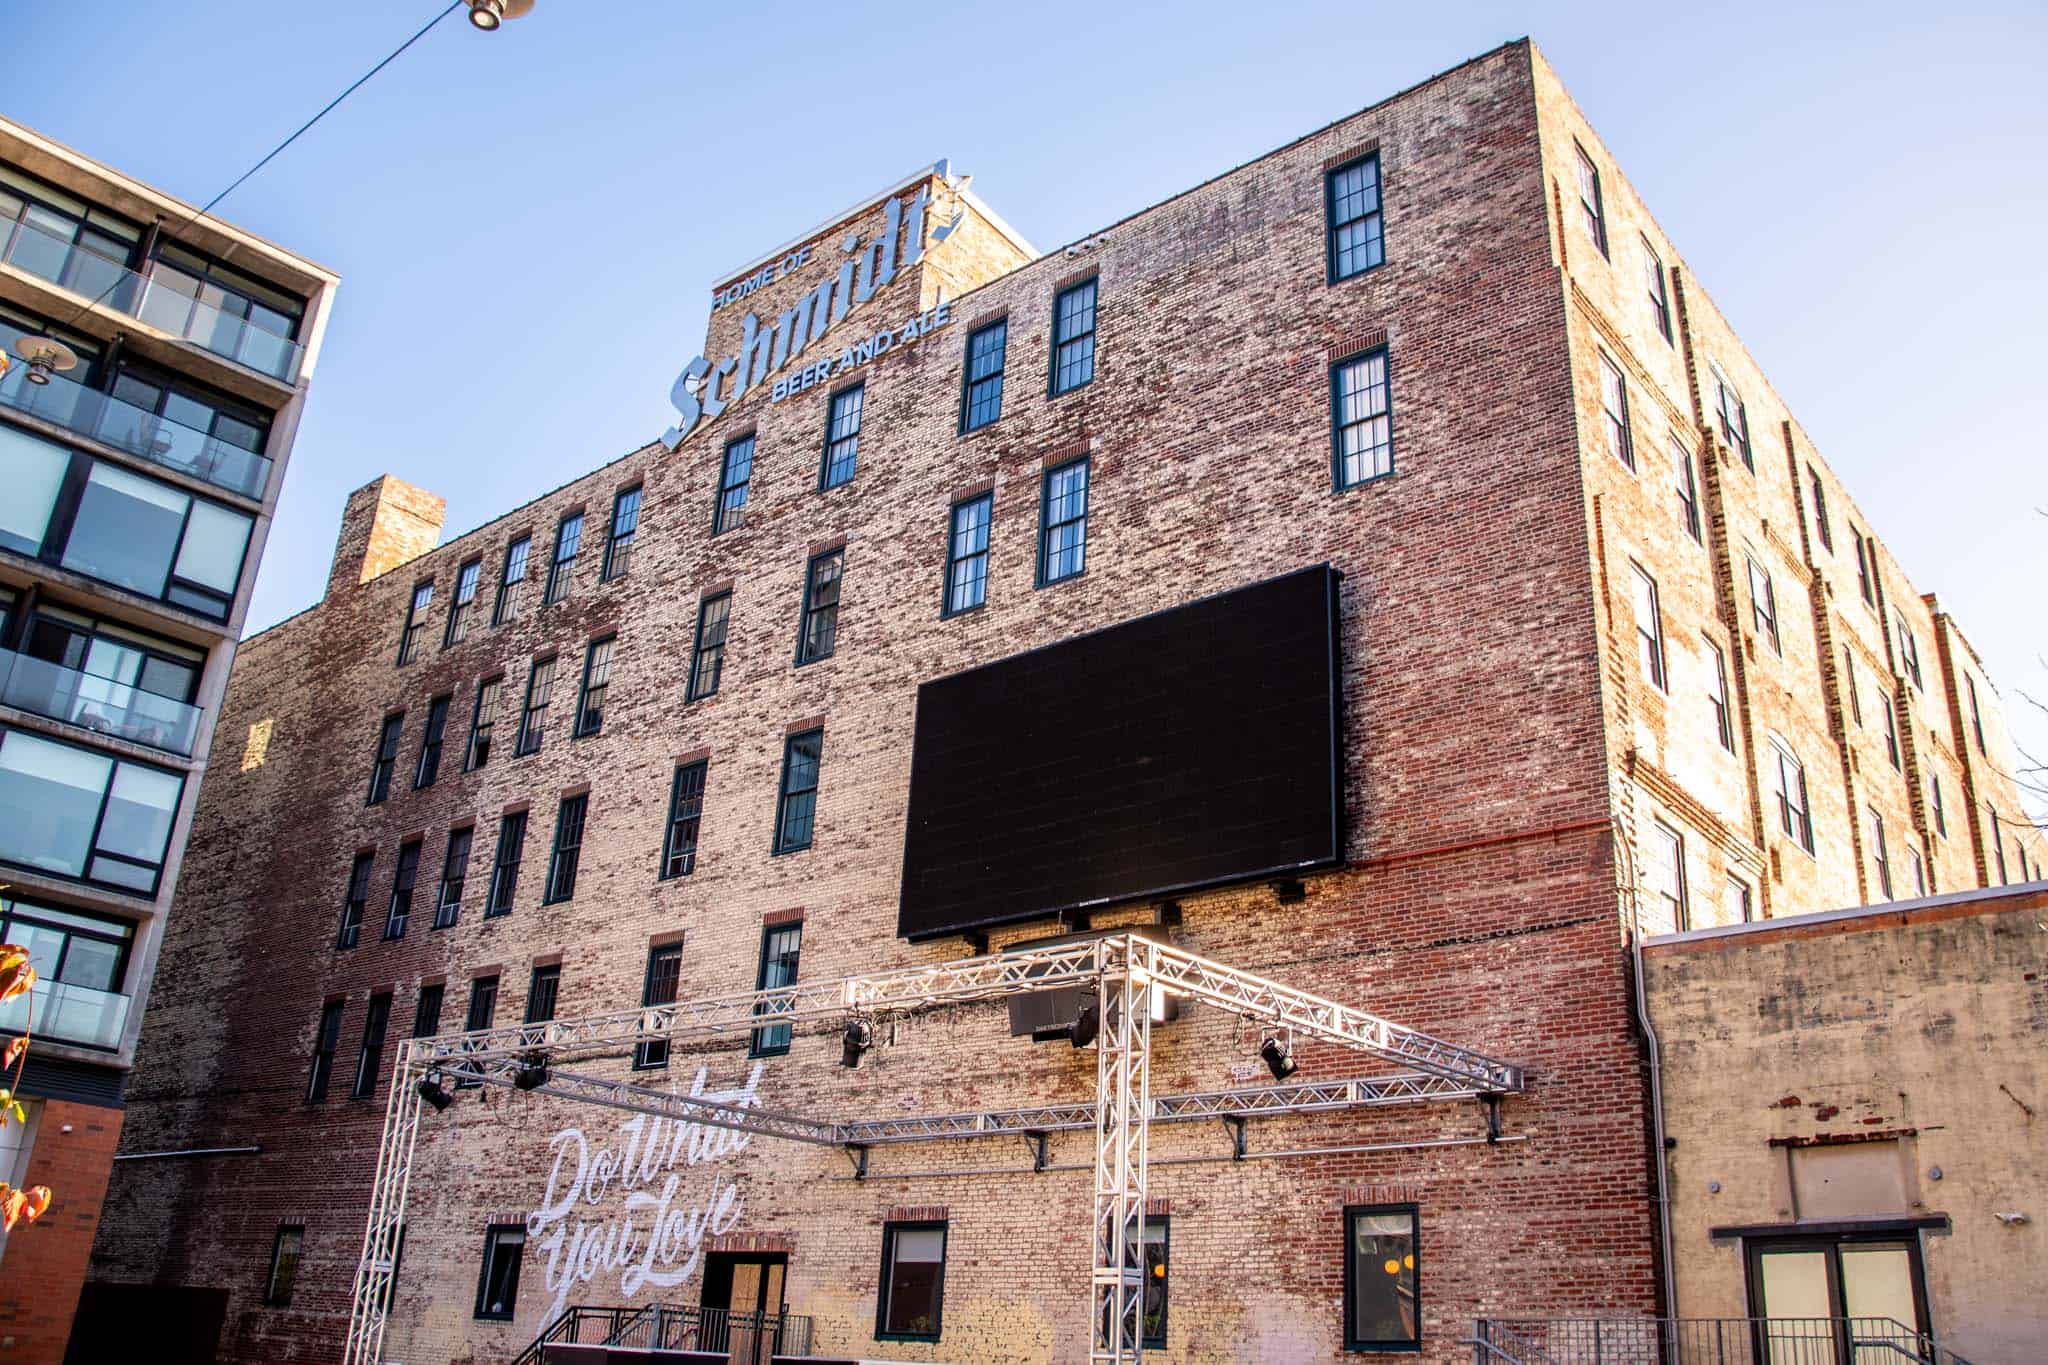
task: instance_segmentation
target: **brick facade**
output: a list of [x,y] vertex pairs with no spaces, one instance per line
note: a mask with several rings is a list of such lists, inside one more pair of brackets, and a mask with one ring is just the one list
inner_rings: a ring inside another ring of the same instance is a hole
[[[227,1360],[337,1359],[383,1102],[346,1099],[369,998],[392,991],[391,1036],[409,1032],[421,986],[446,983],[441,1029],[459,1028],[476,977],[499,976],[498,1021],[519,1019],[535,963],[560,962],[563,1016],[639,1003],[652,945],[682,943],[682,996],[751,990],[764,934],[801,906],[805,979],[961,956],[960,941],[907,945],[894,936],[915,689],[920,681],[1325,559],[1341,570],[1348,863],[1288,905],[1264,884],[1183,897],[1178,942],[1528,1065],[1532,1089],[1502,1107],[1508,1142],[1490,1146],[1476,1106],[1269,1119],[1252,1128],[1252,1152],[1345,1145],[1347,1153],[1233,1162],[1212,1124],[1155,1127],[1151,1194],[1171,1216],[1170,1359],[1322,1359],[1341,1350],[1347,1205],[1418,1205],[1425,1358],[1449,1360],[1476,1313],[1525,1309],[1648,1312],[1656,1300],[1644,1077],[1625,972],[1615,828],[1631,838],[1652,806],[1692,831],[1703,877],[1745,867],[1773,914],[1857,900],[1859,867],[1840,819],[1823,823],[1822,856],[1781,872],[1754,774],[1701,748],[1699,707],[1638,696],[1626,560],[1654,563],[1673,640],[1710,633],[1730,654],[1739,754],[1753,756],[1767,727],[1796,732],[1818,809],[1843,799],[1792,492],[1712,464],[1702,475],[1707,548],[1675,542],[1646,423],[1639,480],[1620,479],[1597,452],[1595,336],[1606,336],[1688,447],[1719,459],[1691,385],[1694,344],[1655,351],[1603,316],[1628,309],[1556,208],[1574,136],[1597,146],[1532,47],[1506,46],[1053,254],[1022,265],[979,214],[844,327],[857,335],[946,301],[954,323],[861,369],[867,393],[856,477],[818,492],[829,384],[771,403],[765,386],[669,451],[655,443],[361,584],[348,531],[325,601],[243,646],[221,733],[267,735],[260,761],[226,764],[208,785],[131,1095],[131,1146],[261,1144],[260,1155],[125,1169],[95,1255],[100,1278],[227,1289]],[[1086,1347],[1088,1138],[1055,1135],[1042,1173],[1011,1143],[930,1144],[887,1151],[860,1184],[840,1153],[715,1136],[674,1192],[705,1246],[787,1252],[789,1308],[817,1318],[819,1349],[932,1360],[1069,1358]],[[509,1359],[551,1315],[540,1240],[530,1245],[513,1323],[474,1318],[485,1229],[541,1206],[564,1127],[618,1148],[612,1116],[486,1088],[425,1121],[387,1354],[406,1361]],[[999,1010],[982,1007],[888,1025],[859,1072],[838,1068],[838,1036],[799,1032],[788,1055],[748,1061],[744,1043],[676,1053],[670,1079],[736,1088],[757,1068],[763,1105],[823,1116],[954,1111],[1092,1096],[1092,1057],[1009,1039]],[[873,1341],[884,1222],[937,1205],[948,1225],[943,1334],[937,1344]],[[1331,362],[1382,343],[1391,357],[1394,474],[1332,492]],[[1332,286],[1325,267],[1324,170],[1375,145],[1384,182],[1387,264]],[[1260,1039],[1226,1015],[1200,1009],[1157,1035],[1153,1091],[1225,1089]],[[1043,470],[1082,452],[1092,461],[1086,573],[1034,588]],[[994,493],[987,605],[942,620],[948,506],[973,489]],[[482,556],[484,616],[509,543],[531,533],[533,564],[516,617],[439,647],[457,567]],[[822,721],[824,751],[814,846],[770,856],[784,736]],[[1785,660],[1758,655],[1733,614],[1725,543],[1740,535],[1775,559]],[[1099,281],[1094,382],[1048,397],[1053,293],[1083,275]],[[792,669],[808,555],[837,542],[846,554],[836,653]],[[1009,320],[1002,419],[960,436],[961,355],[973,324]],[[677,756],[709,757],[697,869],[656,879]],[[684,699],[700,599],[732,591],[724,680],[715,697]],[[573,898],[540,904],[559,799],[587,789],[590,814]],[[531,808],[514,912],[483,917],[500,815]],[[744,526],[710,536],[723,447],[750,430],[757,444]],[[274,1230],[287,1215],[306,1220],[304,1266],[290,1307],[259,1306]],[[588,642],[615,638],[602,731],[569,737]],[[644,495],[630,573],[598,581],[613,496],[638,483]],[[515,757],[513,738],[532,663],[559,659],[541,752]],[[428,928],[448,831],[476,829],[457,923]],[[404,937],[380,941],[397,848],[421,839],[419,888]],[[572,507],[588,511],[567,599],[539,603],[557,524]],[[343,1001],[334,1085],[323,1105],[304,1103],[319,1016]],[[479,680],[504,677],[489,763],[460,771]],[[429,577],[438,587],[425,657],[394,668],[407,599]],[[376,855],[360,947],[334,946],[351,862]],[[439,781],[411,789],[429,699],[452,697]],[[405,712],[391,798],[363,805],[378,725]],[[713,314],[709,355],[728,353],[739,313],[789,307],[777,284]],[[1777,474],[1762,381],[1746,371],[1759,468]],[[1308,1046],[1304,1076],[1350,1075],[1358,1058]],[[617,1271],[605,1270],[567,1301],[625,1302]],[[1614,241],[1639,212],[1610,176]],[[636,1296],[695,1302],[696,1278]],[[1129,907],[1095,922],[1150,922],[1153,907]],[[618,1217],[618,1189],[585,1216]],[[840,223],[815,240],[835,263]],[[1724,329],[1715,353],[1748,364]]]

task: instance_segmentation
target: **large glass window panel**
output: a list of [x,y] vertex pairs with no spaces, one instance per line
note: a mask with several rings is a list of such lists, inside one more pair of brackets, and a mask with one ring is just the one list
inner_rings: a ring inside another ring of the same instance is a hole
[[11,427],[0,425],[0,487],[7,491],[0,498],[0,546],[32,557],[39,552],[71,458],[66,451]]
[[1346,1343],[1348,1348],[1419,1346],[1420,1329],[1415,1213],[1403,1210],[1356,1210],[1348,1213],[1350,1258]]
[[195,501],[176,565],[177,576],[231,598],[235,593],[253,520],[242,513],[201,501]]
[[85,873],[101,799],[114,764],[112,759],[17,731],[0,734],[0,859],[76,878]]
[[[177,774],[124,763],[117,765],[97,846],[98,852],[120,857],[95,856],[90,874],[95,878],[147,890],[153,884],[165,853],[183,782]],[[131,866],[120,858],[137,860],[143,866]]]
[[64,566],[152,597],[162,597],[191,499],[183,493],[106,464],[94,464],[61,560]]
[[944,1227],[891,1227],[887,1230],[889,1268],[878,1336],[937,1339],[940,1333],[941,1298],[943,1287],[945,1231]]

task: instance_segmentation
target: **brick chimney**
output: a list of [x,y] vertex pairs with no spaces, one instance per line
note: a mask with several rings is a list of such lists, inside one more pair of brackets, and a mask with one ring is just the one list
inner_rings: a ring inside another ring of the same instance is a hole
[[327,596],[333,597],[339,589],[351,588],[404,564],[437,547],[446,509],[445,499],[386,474],[352,493],[346,503],[327,585]]

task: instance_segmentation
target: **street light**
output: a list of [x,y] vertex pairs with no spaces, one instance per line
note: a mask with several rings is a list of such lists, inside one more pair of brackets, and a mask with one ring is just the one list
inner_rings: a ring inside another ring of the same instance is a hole
[[506,20],[519,18],[531,11],[536,0],[469,0],[469,18],[472,25],[480,31],[489,32],[497,30]]

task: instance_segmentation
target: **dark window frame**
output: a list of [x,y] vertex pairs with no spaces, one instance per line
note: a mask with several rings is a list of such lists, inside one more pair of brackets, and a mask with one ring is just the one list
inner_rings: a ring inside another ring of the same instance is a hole
[[[992,568],[993,490],[955,501],[948,509],[945,575],[942,584],[942,620],[981,609],[986,605],[988,582]],[[979,510],[980,514],[979,533],[981,542],[979,550],[961,553],[962,516]],[[976,560],[980,561],[980,572],[972,577],[974,596],[972,601],[962,602],[958,574],[960,566]]]
[[391,780],[395,773],[395,762],[402,740],[402,728],[405,714],[402,710],[385,714],[380,724],[380,731],[377,745],[373,752],[373,769],[365,801],[365,806],[375,806],[388,798]]
[[[472,978],[471,989],[464,1020],[464,1032],[474,1032],[492,1027],[501,986],[500,975],[493,973]],[[462,1079],[457,1082],[457,1089],[481,1087],[482,1081],[474,1079]]]
[[[1768,641],[1774,653],[1782,656],[1783,650],[1774,579],[1768,568],[1752,554],[1745,553],[1750,599],[1752,629]],[[1763,590],[1759,594],[1759,581]]]
[[498,840],[494,854],[492,875],[484,915],[486,919],[511,913],[520,869],[523,861],[523,848],[529,822],[529,811],[522,810],[503,813],[500,818]]
[[560,963],[533,966],[529,981],[529,988],[523,1020],[527,1024],[548,1023],[556,1018],[562,970]]
[[[1097,368],[1100,294],[1098,274],[1062,287],[1055,293],[1051,309],[1049,330],[1051,338],[1047,392],[1048,400],[1084,389],[1094,381]],[[1088,326],[1063,335],[1062,306],[1066,299],[1088,290]],[[1086,341],[1086,360],[1075,364],[1077,371],[1085,363],[1086,375],[1070,383],[1062,383],[1062,347],[1077,346]]]
[[[1084,455],[1045,468],[1040,479],[1039,518],[1035,588],[1041,589],[1083,577],[1087,571],[1087,534],[1092,498],[1092,456]],[[1058,476],[1077,467],[1083,470],[1079,515],[1055,523],[1051,521],[1053,484]],[[1077,555],[1079,567],[1055,577],[1048,577],[1051,555],[1051,538],[1055,530],[1074,525],[1080,526]]]
[[468,864],[473,853],[475,828],[473,824],[450,828],[444,850],[443,871],[438,884],[432,930],[452,927],[458,920],[461,900],[466,890]]
[[1145,1350],[1166,1350],[1170,1326],[1171,1284],[1171,1218],[1167,1215],[1146,1215],[1142,1221],[1138,1262],[1145,1287],[1150,1288],[1153,1279],[1146,1266],[1144,1248],[1152,1243],[1144,1235],[1155,1227],[1159,1229],[1160,1265],[1167,1272],[1159,1277],[1160,1308],[1157,1331],[1150,1330],[1146,1322],[1144,1291],[1140,1290],[1139,1313],[1141,1344]]
[[[1811,795],[1803,762],[1788,745],[1773,740],[1771,746],[1774,762],[1773,800],[1778,809],[1780,831],[1811,856],[1815,853],[1815,836],[1811,810]],[[1796,787],[1797,801],[1793,800],[1792,787]]]
[[543,589],[542,606],[551,605],[567,599],[573,588],[573,577],[580,550],[586,511],[579,509],[563,515],[559,521]]
[[[550,654],[532,661],[515,744],[514,758],[537,754],[544,745],[545,726],[557,669],[558,656]],[[539,705],[535,705],[536,686],[541,680],[545,668],[545,683],[539,689],[541,699]]]
[[1670,435],[1669,450],[1674,459],[1680,477],[1676,484],[1680,508],[1680,524],[1696,543],[1704,544],[1699,502],[1697,475],[1693,454],[1674,432]]
[[[963,436],[993,425],[1001,419],[1007,359],[1007,315],[976,328],[968,334],[963,352],[958,434]],[[1000,337],[988,350],[994,352],[994,366],[977,373],[977,344],[993,335]],[[977,421],[976,412],[991,405],[987,400],[991,392],[993,409]]]
[[[733,592],[729,589],[700,599],[685,700],[692,702],[716,695],[722,680],[725,655],[729,633]],[[708,645],[705,638],[712,610],[722,603],[724,608],[716,622],[718,640]],[[716,657],[709,686],[703,684],[707,657]],[[706,652],[715,650],[715,656]]]
[[[1344,1352],[1397,1352],[1418,1353],[1422,1350],[1424,1257],[1421,1243],[1419,1203],[1398,1203],[1346,1205],[1343,1211],[1343,1243],[1344,1275],[1342,1339]],[[1406,1215],[1410,1221],[1410,1241],[1416,1264],[1414,1268],[1416,1333],[1413,1339],[1369,1341],[1353,1336],[1356,1313],[1357,1271],[1354,1226],[1360,1216]]]
[[616,634],[605,634],[588,642],[576,703],[571,738],[578,739],[598,734],[602,728],[603,708],[608,695],[611,660],[617,640]]
[[[828,396],[817,491],[825,492],[849,484],[857,476],[859,447],[865,417],[865,381],[861,380],[835,391]],[[851,406],[851,428],[841,431],[843,408]],[[844,475],[834,478],[835,471],[843,467]]]
[[430,611],[434,592],[434,580],[429,578],[414,584],[408,600],[408,607],[396,662],[401,667],[414,662],[420,655],[420,643],[426,627],[426,614]]
[[[914,1342],[939,1342],[943,1331],[943,1302],[950,1241],[949,1220],[889,1220],[884,1223],[874,1339],[878,1341]],[[896,1238],[902,1231],[934,1231],[940,1232],[939,1271],[932,1301],[932,1326],[929,1332],[891,1332],[886,1330],[892,1296],[890,1283],[896,1257]]]
[[[121,895],[153,899],[162,888],[164,868],[172,855],[171,839],[191,774],[70,742],[66,739],[18,725],[0,724],[0,753],[4,753],[7,738],[17,738],[29,745],[45,745],[85,756],[89,760],[105,764],[105,774],[77,873],[52,864],[0,860],[41,877],[102,888]],[[153,860],[107,843],[108,819],[124,771],[175,779],[177,785],[168,809],[171,817],[165,826],[160,851]],[[115,866],[148,873],[147,884],[110,875]]]
[[480,590],[480,577],[483,560],[481,556],[476,556],[462,562],[456,572],[456,583],[444,632],[443,649],[465,641],[468,634],[468,618]]
[[1828,514],[1824,482],[1818,469],[1809,463],[1807,469],[1816,533],[1823,548],[1832,553],[1834,548],[1831,524]]
[[[1604,259],[1611,259],[1600,168],[1583,146],[1575,140],[1574,145],[1578,160],[1576,170],[1575,188],[1580,201],[1588,233]],[[1587,198],[1590,181],[1591,199]]]
[[403,938],[409,923],[413,896],[416,890],[418,866],[423,849],[423,838],[415,837],[400,843],[395,866],[390,896],[387,905],[387,919],[382,935],[382,941],[395,941]]
[[382,1056],[394,993],[387,990],[371,994],[367,1005],[356,1070],[350,1092],[350,1099],[373,1099],[381,1069]]
[[[272,1251],[261,1302],[265,1307],[288,1307],[291,1302],[299,1268],[302,1262],[305,1228],[304,1224],[280,1224],[275,1231]],[[290,1261],[286,1262],[286,1241],[291,1238]]]
[[432,786],[438,778],[439,767],[444,745],[446,724],[452,705],[452,693],[445,693],[429,699],[428,711],[423,724],[422,740],[412,785],[414,790],[421,790]]
[[1650,619],[1647,623],[1640,619],[1640,612],[1636,623],[1639,663],[1647,665],[1647,680],[1661,693],[1668,693],[1669,673],[1659,587],[1655,579],[1640,565],[1632,562],[1630,567],[1639,585],[1647,590]]
[[[815,553],[807,560],[798,634],[793,666],[798,668],[831,658],[836,652],[838,616],[843,593],[845,549],[844,545]],[[821,622],[822,644],[814,644],[814,622]],[[821,582],[821,573],[828,564],[835,569],[828,582]],[[830,601],[818,601],[821,591],[830,590]]]
[[[1600,406],[1611,453],[1633,473],[1637,470],[1630,413],[1626,373],[1617,361],[1602,348],[1597,352],[1600,364]],[[1610,378],[1618,411],[1609,405],[1609,382]]]
[[580,853],[588,820],[589,792],[584,792],[562,798],[558,806],[557,821],[542,905],[559,904],[573,899],[580,863]]
[[345,1000],[330,1000],[323,1004],[316,1028],[316,1037],[305,1100],[306,1104],[320,1104],[326,1102],[331,1082],[334,1062],[338,1049],[342,1017],[345,1006]]
[[[824,727],[813,727],[785,737],[783,760],[779,783],[772,857],[803,851],[815,846],[818,795],[821,789]],[[793,790],[790,785],[797,745],[815,737],[817,756],[812,764],[812,780],[810,787]],[[809,811],[805,826],[805,834],[801,843],[785,842],[792,799],[806,795],[810,797]]]
[[[664,826],[663,846],[657,880],[671,880],[692,875],[697,864],[701,833],[703,805],[708,784],[708,759],[702,759],[687,763],[678,763],[672,777],[669,807]],[[687,847],[681,846],[687,830]],[[683,810],[688,803],[693,809]]]
[[487,765],[495,733],[496,712],[502,704],[501,699],[503,678],[502,674],[479,680],[473,705],[472,720],[464,751],[463,773],[473,772]]
[[643,485],[636,483],[615,493],[600,574],[600,583],[612,582],[627,576],[637,542],[638,525],[643,497]]
[[336,941],[336,951],[346,951],[359,946],[361,925],[366,914],[368,892],[375,859],[374,852],[366,851],[356,854],[352,862],[345,895],[343,915]]
[[[643,984],[642,1009],[675,1003],[680,996],[680,978],[684,944],[678,942],[650,946]],[[655,1039],[636,1044],[632,1066],[635,1071],[661,1069],[668,1065],[671,1049],[667,1039]],[[666,998],[655,998],[662,993]]]
[[[1328,169],[1324,173],[1326,283],[1333,285],[1367,274],[1385,264],[1386,251],[1384,203],[1385,191],[1383,169],[1378,152],[1373,151]],[[1372,207],[1355,217],[1339,221],[1337,182],[1340,177],[1367,164],[1372,163]],[[1354,224],[1371,222],[1377,220],[1377,258],[1347,271],[1341,268],[1338,234]]]
[[[508,542],[492,610],[491,627],[497,627],[516,617],[519,610],[519,599],[531,572],[531,549],[532,535],[528,533]],[[517,577],[511,576],[515,563],[518,570]]]
[[440,1030],[440,1022],[445,1003],[445,982],[422,983],[416,998],[415,1016],[411,1036],[416,1039],[437,1036]]
[[[528,1232],[525,1224],[494,1224],[486,1227],[484,1252],[473,1316],[473,1320],[510,1322],[516,1318],[516,1306]],[[519,1239],[512,1245],[508,1292],[504,1297],[503,1311],[487,1310],[487,1303],[492,1283],[492,1273],[503,1238],[514,1235]]]
[[[727,441],[722,452],[711,533],[714,537],[728,531],[740,529],[745,523],[745,511],[750,495],[752,469],[757,449],[757,433],[751,431]],[[734,479],[736,455],[743,448],[744,464],[741,478]]]
[[1713,665],[1713,686],[1707,694],[1715,712],[1717,737],[1722,748],[1732,754],[1735,750],[1732,710],[1726,655],[1719,643],[1709,637],[1703,637]]
[[1671,313],[1667,276],[1661,257],[1645,234],[1641,239],[1646,261],[1648,278],[1652,286],[1648,291],[1658,332],[1669,345],[1676,345]]
[[[1392,371],[1390,347],[1384,344],[1333,360],[1329,365],[1333,492],[1341,493],[1392,477],[1397,471],[1397,450],[1392,412]],[[1344,432],[1348,426],[1364,426],[1372,421],[1371,415],[1359,423],[1345,423],[1344,418],[1344,373],[1354,367],[1375,359],[1379,359],[1387,435],[1385,446],[1385,468],[1374,470],[1353,481],[1346,482],[1346,456],[1344,448]]]
[[[757,965],[756,992],[792,985],[797,981],[800,967],[804,921],[796,920],[791,922],[763,926]],[[787,1023],[771,1024],[756,1025],[750,1034],[748,1056],[754,1058],[788,1055],[793,1041],[793,1026]],[[777,940],[795,934],[795,946],[771,957],[770,950]],[[771,966],[778,966],[788,962],[788,977],[772,984],[769,980]],[[771,1014],[779,1011],[765,1011],[757,1006],[756,1015]]]

